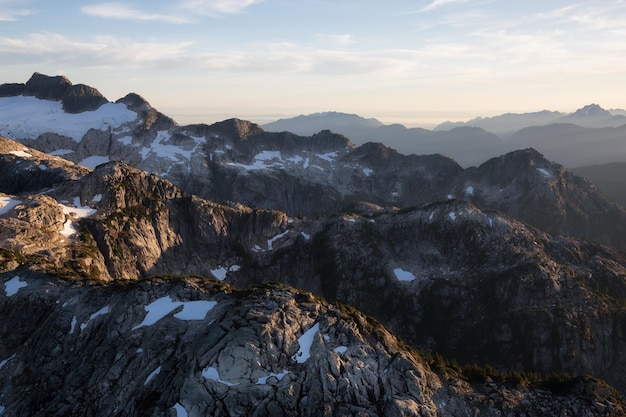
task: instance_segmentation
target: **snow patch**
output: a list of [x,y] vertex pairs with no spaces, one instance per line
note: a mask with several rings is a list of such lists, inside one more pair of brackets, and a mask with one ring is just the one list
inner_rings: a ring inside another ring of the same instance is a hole
[[309,241],[311,237],[311,235],[304,232],[301,232],[301,234],[304,238],[305,240]]
[[118,138],[117,141],[125,145],[131,145],[132,141],[132,137],[130,136],[123,136],[125,137]]
[[227,276],[228,272],[235,272],[240,270],[242,268],[238,265],[233,265],[227,268],[223,267],[215,268],[217,269],[212,269],[211,272],[215,277],[216,279],[220,280],[224,280]]
[[338,156],[336,151],[333,152],[330,152],[322,154],[318,154],[316,155],[317,157],[326,161],[332,164],[337,157]]
[[159,366],[147,377],[144,383],[144,386],[148,384],[155,376],[159,374],[161,370],[161,366]]
[[362,170],[364,174],[364,175],[369,176],[373,173],[373,170],[369,168],[363,168]]
[[16,206],[22,202],[21,200],[12,199],[12,198],[4,196],[0,196],[0,215],[1,215],[5,214],[11,210]]
[[314,336],[316,335],[319,330],[319,323],[317,323],[308,330],[298,339],[298,343],[300,347],[298,351],[292,358],[294,360],[298,363],[303,363],[307,361],[310,357],[310,350],[314,340]]
[[78,231],[73,227],[72,223],[72,219],[77,219],[87,217],[94,214],[98,211],[88,206],[81,206],[79,197],[74,197],[74,207],[70,207],[59,203],[59,205],[62,209],[64,213],[70,217],[64,224],[64,228],[61,234],[69,237]]
[[40,164],[39,166],[38,164],[38,168],[43,171],[47,170],[48,168],[48,166],[44,164]]
[[455,212],[450,212],[448,215],[450,219],[454,221],[455,220],[457,216]]
[[97,194],[92,198],[92,202],[101,202],[103,196],[101,195],[103,194]]
[[275,242],[283,237],[288,234],[289,231],[287,229],[286,231],[277,235],[272,238],[267,240],[267,246],[268,250],[272,250],[273,249],[273,245]]
[[8,298],[14,295],[22,288],[27,287],[28,283],[20,280],[22,279],[18,276],[14,276],[10,281],[5,282],[5,292]]
[[399,281],[412,281],[416,279],[415,275],[412,273],[408,271],[406,271],[400,268],[395,268],[393,271],[396,277]]
[[232,386],[239,385],[226,381],[222,380],[219,375],[219,371],[214,367],[208,367],[202,370],[202,376],[207,379],[209,379],[228,386]]
[[466,189],[466,195],[472,196],[473,194],[474,196],[474,188],[472,186],[468,186]]
[[545,169],[541,168],[537,168],[537,170],[541,173],[546,176],[551,176],[550,172],[549,172]]
[[172,407],[176,412],[177,417],[188,417],[188,414],[186,410],[180,403],[177,403]]
[[16,357],[16,354],[14,354],[8,358],[4,360],[0,361],[0,369],[2,369],[8,362]]
[[183,306],[183,310],[173,315],[176,318],[182,320],[204,320],[207,313],[218,303],[215,301],[204,301],[204,300],[184,302],[173,301],[169,295],[156,300],[143,308],[148,313],[139,325],[133,327],[132,330],[145,326],[150,326],[154,324],[177,308]]
[[215,269],[211,269],[211,273],[215,276],[215,278],[219,280],[223,280],[226,278],[228,270],[226,268],[222,267]]
[[30,158],[34,157],[29,153],[24,151],[10,151],[9,153],[16,156],[24,158]]
[[277,374],[272,372],[270,375],[263,377],[258,378],[257,381],[257,385],[263,385],[267,384],[267,379],[271,377],[276,377],[278,381],[281,381],[286,375],[290,373],[290,371],[284,370],[281,373]]
[[110,161],[109,157],[106,155],[94,155],[86,158],[80,161],[78,164],[86,167],[93,170],[94,169],[99,165],[106,163]]
[[77,323],[77,318],[75,315],[72,319],[70,329],[69,334],[73,334],[75,332],[75,328]]
[[81,331],[85,329],[91,321],[98,317],[99,316],[106,314],[108,314],[110,310],[110,306],[107,306],[103,307],[99,310],[91,315],[86,323],[81,324],[80,327]]
[[339,346],[332,350],[336,353],[343,354],[347,351],[348,348],[345,346]]

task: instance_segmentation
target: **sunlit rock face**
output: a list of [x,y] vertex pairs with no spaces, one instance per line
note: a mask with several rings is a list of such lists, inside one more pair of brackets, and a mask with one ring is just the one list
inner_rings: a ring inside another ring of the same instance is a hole
[[376,322],[345,306],[334,305],[297,290],[275,285],[244,292],[215,281],[195,278],[158,278],[134,284],[101,286],[70,282],[24,269],[0,276],[0,304],[4,312],[0,327],[0,404],[4,415],[115,415],[156,416],[177,415],[298,416],[340,415],[397,416],[406,415],[449,416],[478,414],[490,416],[512,413],[538,415],[549,410],[589,416],[624,413],[624,405],[618,394],[604,383],[591,379],[572,379],[535,388],[512,383],[502,384],[484,378],[468,377],[440,363],[434,369],[429,361],[407,348]]

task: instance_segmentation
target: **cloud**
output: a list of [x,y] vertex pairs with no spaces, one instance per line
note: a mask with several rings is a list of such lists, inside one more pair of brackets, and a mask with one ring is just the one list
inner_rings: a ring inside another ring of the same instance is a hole
[[24,5],[24,1],[8,0],[0,0],[0,21],[15,21],[19,20],[19,18],[30,15],[36,13],[32,10],[21,7]]
[[46,32],[30,34],[22,38],[0,37],[0,52],[11,64],[4,64],[18,66],[26,63],[34,65],[44,65],[49,63],[59,66],[70,66],[78,68],[109,67],[136,67],[148,64],[158,65],[176,61],[189,53],[192,42],[133,42],[126,39],[109,36],[100,36],[88,41],[77,40],[60,34]]
[[181,0],[178,5],[184,9],[192,11],[203,15],[212,16],[224,14],[238,13],[255,4],[262,2],[264,0]]
[[189,21],[186,18],[173,15],[150,13],[139,10],[125,3],[115,2],[109,2],[105,3],[100,3],[81,7],[81,11],[85,14],[98,17],[107,18],[152,21],[161,21],[171,23],[185,23]]
[[469,0],[433,0],[432,2],[420,10],[421,12],[425,12],[433,10],[449,4],[456,3],[464,3],[468,1]]
[[351,45],[354,41],[354,37],[350,34],[319,34],[315,36],[319,41],[333,45],[344,46]]

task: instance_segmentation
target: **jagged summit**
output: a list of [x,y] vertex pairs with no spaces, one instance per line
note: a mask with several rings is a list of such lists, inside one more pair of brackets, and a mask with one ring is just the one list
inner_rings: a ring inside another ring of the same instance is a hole
[[604,109],[598,104],[593,103],[585,106],[580,109],[576,110],[573,114],[573,116],[593,116],[595,117],[600,116],[608,118],[614,116],[610,112]]
[[249,138],[263,133],[264,131],[259,125],[248,121],[235,118],[231,118],[211,125],[212,130],[228,136],[234,138],[245,140]]
[[78,84],[74,85],[64,76],[50,76],[35,72],[25,84],[6,84],[0,85],[0,97],[25,96],[31,96],[45,100],[58,101],[62,102],[64,111],[73,114],[96,110],[101,106],[109,102],[97,89],[83,84]]

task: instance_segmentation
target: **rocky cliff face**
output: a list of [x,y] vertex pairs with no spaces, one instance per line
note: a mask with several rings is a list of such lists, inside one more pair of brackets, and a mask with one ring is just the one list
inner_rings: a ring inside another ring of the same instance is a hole
[[2,415],[63,416],[106,415],[116,416],[219,415],[242,416],[338,416],[349,415],[376,416],[539,415],[566,413],[572,415],[624,415],[626,405],[618,394],[604,383],[591,379],[569,379],[559,383],[505,382],[467,376],[443,365],[433,368],[422,356],[408,349],[377,323],[344,306],[330,304],[304,293],[281,286],[265,287],[243,292],[214,281],[195,278],[158,278],[128,285],[98,286],[66,281],[23,268],[0,275],[0,308],[3,316],[0,325],[0,411]]
[[[402,210],[386,209],[370,204],[355,204],[352,212],[314,219],[291,217],[282,212],[253,209],[237,204],[225,206],[183,193],[170,183],[119,162],[105,164],[83,175],[44,187],[3,197],[1,245],[5,252],[3,271],[31,264],[67,279],[94,282],[137,281],[164,274],[194,274],[220,279],[244,289],[277,280],[353,306],[375,317],[412,346],[469,363],[490,364],[500,369],[591,374],[608,380],[621,389],[626,386],[624,348],[625,344],[623,303],[626,298],[626,259],[623,252],[583,241],[548,235],[499,212],[485,212],[467,202],[452,200]],[[8,154],[25,162],[14,165],[26,167],[32,156]],[[23,146],[7,140],[5,148]],[[8,185],[0,183],[1,193]]]

